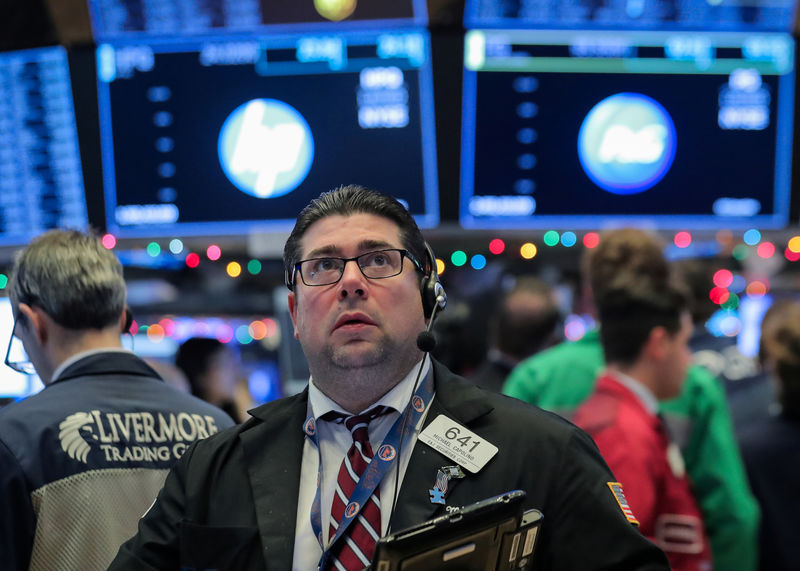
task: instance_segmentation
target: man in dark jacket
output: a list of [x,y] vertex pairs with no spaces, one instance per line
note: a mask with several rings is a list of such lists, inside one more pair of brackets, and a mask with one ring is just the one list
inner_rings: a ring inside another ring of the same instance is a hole
[[311,373],[308,391],[257,408],[249,422],[191,447],[169,475],[156,503],[140,523],[138,536],[123,545],[111,569],[362,569],[370,565],[377,538],[452,510],[516,488],[526,491],[526,506],[542,510],[545,520],[534,555],[535,569],[581,570],[606,569],[669,569],[665,555],[634,528],[611,484],[616,481],[589,437],[568,422],[515,400],[480,389],[427,357],[432,344],[424,332],[446,299],[436,273],[436,261],[409,212],[393,198],[353,185],[322,194],[302,211],[283,252],[294,333],[302,345]]
[[120,544],[135,533],[137,521],[153,502],[168,471],[189,444],[233,425],[232,420],[218,409],[168,386],[146,363],[121,346],[120,336],[131,320],[125,305],[126,290],[121,266],[113,253],[105,249],[97,238],[74,231],[51,231],[34,240],[17,258],[8,287],[15,322],[13,335],[22,341],[31,362],[11,362],[9,351],[5,363],[20,372],[37,372],[46,386],[40,393],[0,410],[0,565],[7,570],[106,569]]

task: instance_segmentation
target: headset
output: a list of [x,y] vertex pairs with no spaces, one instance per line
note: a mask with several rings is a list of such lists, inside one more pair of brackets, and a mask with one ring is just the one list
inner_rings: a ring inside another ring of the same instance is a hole
[[428,273],[423,275],[420,285],[422,301],[424,313],[427,317],[433,318],[436,311],[444,310],[447,300],[447,296],[438,276],[436,260],[432,247],[425,241],[426,261],[423,271]]
[[125,314],[125,320],[122,329],[122,334],[131,334],[131,330],[133,323],[133,316],[129,306],[126,305],[124,310]]

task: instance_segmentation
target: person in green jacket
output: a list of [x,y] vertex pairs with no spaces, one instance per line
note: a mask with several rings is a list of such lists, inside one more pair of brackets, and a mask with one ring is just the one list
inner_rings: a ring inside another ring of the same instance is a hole
[[[757,546],[760,509],[750,489],[734,433],[724,392],[718,380],[703,367],[691,366],[680,396],[661,405],[674,440],[680,445],[688,473],[693,483],[710,538],[715,571],[748,571],[757,569]],[[503,388],[504,393],[570,418],[575,409],[589,396],[605,363],[597,328],[593,329],[578,341],[562,343],[525,360],[512,371]],[[669,272],[669,266],[663,255],[663,247],[656,237],[640,230],[623,229],[605,232],[598,247],[587,251],[582,264],[587,303],[593,307],[592,299],[626,272],[646,274],[650,272]]]

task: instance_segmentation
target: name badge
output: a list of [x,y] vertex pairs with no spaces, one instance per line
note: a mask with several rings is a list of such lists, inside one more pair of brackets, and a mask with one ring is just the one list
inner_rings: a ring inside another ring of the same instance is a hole
[[475,433],[444,415],[441,414],[418,435],[420,440],[445,456],[449,458],[472,473],[478,473],[497,452],[498,448]]

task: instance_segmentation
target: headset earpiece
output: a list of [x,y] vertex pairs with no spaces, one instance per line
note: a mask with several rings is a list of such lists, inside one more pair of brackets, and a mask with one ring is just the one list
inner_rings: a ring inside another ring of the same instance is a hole
[[426,255],[425,269],[428,273],[421,279],[421,294],[424,312],[426,316],[432,315],[434,308],[438,305],[437,313],[445,308],[447,296],[443,287],[440,282],[436,268],[436,259],[433,251],[430,245],[426,241],[425,245]]
[[131,334],[131,328],[133,324],[133,316],[130,309],[127,305],[125,308],[125,319],[122,331],[123,334]]

